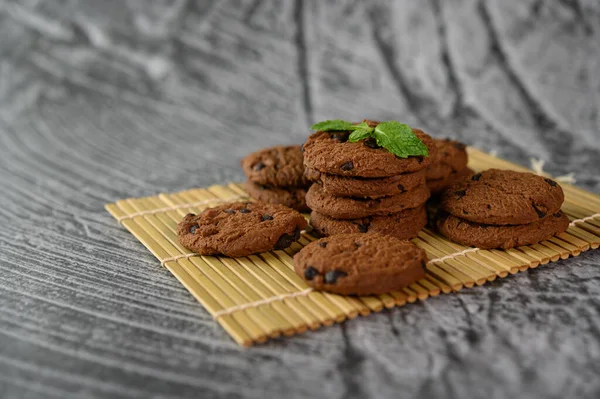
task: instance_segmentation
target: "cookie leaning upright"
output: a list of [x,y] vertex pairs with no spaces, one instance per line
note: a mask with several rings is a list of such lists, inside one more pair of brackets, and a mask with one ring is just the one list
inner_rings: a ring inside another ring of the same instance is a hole
[[188,249],[203,255],[216,255],[221,254],[232,257],[239,257],[268,251],[274,249],[285,249],[300,238],[300,232],[308,226],[304,217],[299,213],[282,205],[256,202],[236,202],[205,210],[198,215],[192,214],[187,214],[179,224],[177,230],[179,242]]
[[314,182],[306,196],[307,205],[312,209],[311,222],[315,232],[323,236],[352,232],[377,232],[406,239],[413,237],[425,226],[422,209],[430,194],[425,182],[425,170],[437,152],[432,138],[421,131],[395,121],[381,123],[367,120],[359,123],[335,120],[322,122],[312,126],[318,131],[309,137],[304,146],[305,175]]
[[376,233],[366,234],[342,234],[320,239],[309,244],[294,256],[294,269],[299,276],[303,277],[309,286],[319,290],[324,290],[344,295],[361,295],[382,294],[401,289],[420,279],[425,276],[425,267],[427,260],[425,252],[410,242],[393,237]]
[[475,173],[467,167],[468,157],[465,144],[451,139],[433,139],[437,150],[437,152],[432,162],[426,169],[426,176],[427,184],[432,194],[438,194],[451,185]]
[[308,211],[305,201],[306,190],[310,184],[304,175],[303,156],[300,145],[292,145],[290,146],[278,146],[264,149],[250,154],[241,161],[242,168],[248,179],[246,183],[246,190],[251,197],[260,201],[276,204],[281,204],[300,211]]
[[490,169],[474,175],[468,180],[453,185],[442,193],[440,205],[441,209],[436,223],[439,231],[451,240],[467,245],[483,248],[511,248],[517,246],[534,244],[549,238],[566,230],[569,222],[567,216],[560,211],[564,198],[563,190],[556,181],[533,174],[506,170]]

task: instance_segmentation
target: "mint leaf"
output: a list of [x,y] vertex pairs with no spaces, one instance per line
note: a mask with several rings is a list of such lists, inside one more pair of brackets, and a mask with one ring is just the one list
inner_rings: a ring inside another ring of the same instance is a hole
[[311,126],[311,130],[324,131],[340,131],[353,130],[357,127],[352,122],[341,120],[328,120],[317,123]]
[[378,144],[397,156],[402,158],[406,158],[410,156],[428,156],[428,150],[424,143],[417,137],[409,126],[396,121],[382,122],[376,126],[372,134],[375,138]]
[[374,128],[368,127],[362,127],[358,128],[351,133],[348,138],[349,143],[350,142],[356,142],[371,137],[372,131],[373,133]]

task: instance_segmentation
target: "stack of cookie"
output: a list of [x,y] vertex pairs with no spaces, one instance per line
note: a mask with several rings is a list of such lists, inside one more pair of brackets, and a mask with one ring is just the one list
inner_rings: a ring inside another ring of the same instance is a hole
[[435,145],[437,149],[437,155],[430,166],[426,170],[427,185],[433,195],[437,195],[445,189],[455,183],[472,175],[474,172],[467,167],[468,157],[466,150],[466,146],[460,142],[448,139],[434,139]]
[[468,180],[455,184],[442,193],[437,223],[438,230],[445,236],[453,241],[466,245],[485,249],[494,248],[506,249],[518,246],[534,244],[547,239],[566,230],[569,223],[567,216],[560,211],[564,198],[562,188],[553,180],[529,173],[525,173],[506,170],[490,169],[474,175]]
[[261,150],[253,153],[244,158],[241,163],[244,172],[248,179],[245,186],[248,193],[253,199],[273,204],[281,204],[293,209],[303,212],[309,211],[305,202],[306,191],[310,184],[304,175],[303,154],[300,146],[278,146]]
[[[436,151],[435,145],[431,137],[419,130],[413,129],[415,134],[428,148],[429,156],[411,156],[407,158],[399,158],[384,148],[379,147],[372,138],[355,142],[348,142],[349,131],[319,131],[310,136],[304,146],[304,161],[306,177],[315,183],[308,190],[306,198],[307,205],[312,209],[311,221],[314,231],[322,236],[347,233],[357,233],[376,232],[404,239],[414,237],[427,223],[425,203],[430,196],[425,179],[425,170],[435,157]],[[377,126],[376,122],[366,121],[371,126]]]

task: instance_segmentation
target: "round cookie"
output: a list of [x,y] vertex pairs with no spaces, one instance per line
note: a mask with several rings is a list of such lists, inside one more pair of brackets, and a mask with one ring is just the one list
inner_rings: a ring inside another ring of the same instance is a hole
[[315,182],[323,187],[325,191],[332,195],[375,198],[400,194],[413,189],[421,185],[425,182],[425,169],[416,172],[381,178],[371,178],[347,177],[322,173],[314,169],[307,169],[305,171],[305,176],[310,180]]
[[532,223],[558,211],[564,200],[563,190],[555,181],[530,173],[526,173],[507,170],[491,169],[473,175],[471,179],[454,184],[442,193],[440,205],[442,209],[460,218],[479,223],[498,225],[512,225]]
[[311,224],[315,233],[320,236],[328,236],[340,234],[361,233],[374,232],[406,240],[417,236],[419,231],[427,225],[427,214],[425,206],[422,206],[386,216],[374,216],[360,219],[346,220],[334,219],[314,211],[311,214]]
[[375,233],[365,234],[343,234],[325,238],[312,242],[297,253],[294,257],[294,268],[297,274],[304,278],[308,285],[318,290],[324,290],[344,295],[362,295],[381,294],[400,289],[424,277],[427,259],[424,251],[408,241]]
[[221,254],[232,257],[239,257],[267,251],[274,249],[282,249],[286,248],[299,239],[301,230],[307,227],[306,219],[299,213],[282,205],[257,202],[236,202],[205,210],[198,215],[190,214],[186,215],[178,226],[178,239],[181,244],[190,250],[203,255],[214,255]]
[[278,146],[264,149],[250,154],[243,159],[241,163],[244,172],[250,181],[263,185],[270,185],[278,187],[289,187],[308,186],[308,180],[304,177],[303,156],[301,147],[296,145],[290,146]]
[[[304,152],[304,162],[305,166],[323,173],[344,176],[379,177],[385,177],[414,172],[425,168],[431,164],[436,155],[437,150],[431,137],[418,129],[413,129],[414,133],[428,147],[429,157],[419,156],[404,158],[397,157],[386,149],[380,147],[371,139],[354,142],[347,142],[350,131],[339,131],[329,132],[319,131],[311,135],[303,146]],[[377,122],[367,121],[372,126],[377,126]]]
[[450,175],[443,179],[427,180],[426,183],[432,195],[436,195],[440,193],[452,185],[465,179],[467,179],[476,173],[471,169],[467,167],[459,171],[451,173]]
[[468,162],[468,156],[466,150],[466,145],[460,142],[448,139],[433,139],[437,149],[437,154],[431,165],[426,169],[426,179],[429,180],[446,179],[450,174],[455,173],[465,168]]
[[439,232],[451,240],[468,246],[472,246],[484,249],[499,248],[506,249],[524,245],[530,245],[543,241],[563,232],[568,228],[569,221],[566,215],[560,211],[549,215],[538,221],[532,223],[519,225],[507,225],[503,226],[480,224],[464,220],[445,212],[440,212],[437,221],[437,227]]
[[268,203],[275,204],[280,204],[304,213],[311,210],[306,205],[305,197],[307,192],[306,188],[296,188],[292,187],[284,188],[278,188],[270,186],[259,185],[248,180],[245,184],[245,188],[249,195],[254,199]]
[[338,219],[356,219],[370,216],[383,215],[387,215],[418,207],[425,203],[430,195],[426,185],[422,185],[410,191],[398,195],[373,199],[368,198],[346,197],[330,196],[319,184],[313,184],[309,189],[306,196],[306,202],[309,208],[327,216]]

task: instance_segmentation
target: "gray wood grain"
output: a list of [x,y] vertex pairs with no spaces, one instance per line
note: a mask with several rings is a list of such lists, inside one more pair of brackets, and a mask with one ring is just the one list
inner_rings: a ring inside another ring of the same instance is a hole
[[103,204],[127,197],[148,195],[243,179],[238,160],[247,153],[267,145],[304,141],[309,123],[328,118],[401,119],[438,135],[449,135],[524,165],[530,156],[546,159],[550,174],[576,173],[579,185],[600,194],[600,5],[593,0],[310,1],[34,1],[0,0],[0,398],[240,397],[356,397],[514,397],[600,397],[600,254],[590,253],[476,288],[246,350],[239,348],[164,268],[103,210]]

